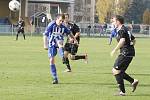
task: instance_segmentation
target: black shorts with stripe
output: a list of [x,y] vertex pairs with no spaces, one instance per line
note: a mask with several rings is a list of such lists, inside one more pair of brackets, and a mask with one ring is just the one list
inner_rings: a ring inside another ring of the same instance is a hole
[[134,57],[128,57],[121,54],[120,54],[116,60],[113,67],[117,70],[120,70],[125,71],[127,69],[133,58]]
[[77,44],[67,43],[66,43],[64,47],[64,51],[66,51],[72,54],[73,55],[75,55],[77,53],[78,49],[78,45]]

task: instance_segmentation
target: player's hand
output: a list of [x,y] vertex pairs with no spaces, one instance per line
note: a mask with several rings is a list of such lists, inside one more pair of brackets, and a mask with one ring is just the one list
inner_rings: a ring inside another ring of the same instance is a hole
[[43,48],[46,50],[48,50],[48,48]]
[[78,42],[75,38],[74,40],[74,44],[78,44]]
[[48,47],[46,46],[43,47],[45,48],[43,49],[48,50]]
[[113,50],[110,54],[111,57],[113,57],[116,52],[116,50]]
[[70,43],[74,43],[74,39],[72,38],[70,38],[69,41]]

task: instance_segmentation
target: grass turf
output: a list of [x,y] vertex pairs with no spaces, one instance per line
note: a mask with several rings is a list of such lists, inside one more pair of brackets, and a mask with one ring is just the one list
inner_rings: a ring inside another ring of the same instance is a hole
[[113,48],[117,44],[113,40],[113,44],[110,46],[107,44],[109,39],[105,38],[82,38],[81,41],[80,48],[78,53],[81,54],[84,52],[87,52],[89,56],[89,63],[85,65],[84,61],[72,61],[70,62],[72,66],[73,72],[71,73],[64,73],[65,66],[63,65],[58,55],[56,58],[56,63],[58,74],[60,84],[56,85],[51,84],[51,77],[49,71],[49,65],[47,57],[47,52],[43,48],[42,37],[27,37],[27,40],[23,40],[20,36],[18,41],[14,41],[15,37],[9,36],[0,36],[0,100],[121,100],[149,100],[150,96],[150,63],[149,58],[150,60],[150,48],[149,38],[137,38],[136,51],[136,56],[133,60],[127,71],[131,75],[136,78],[140,80],[139,85],[135,93],[131,93],[131,88],[128,82],[125,82],[127,96],[123,97],[117,97],[113,95],[117,90],[115,79],[111,73],[112,66],[116,57],[110,57],[110,53]]

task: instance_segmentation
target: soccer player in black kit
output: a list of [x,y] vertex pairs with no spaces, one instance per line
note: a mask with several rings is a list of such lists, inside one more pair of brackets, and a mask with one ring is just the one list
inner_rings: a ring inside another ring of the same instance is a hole
[[18,28],[16,36],[16,40],[18,40],[18,36],[21,32],[23,35],[25,41],[25,37],[24,28],[25,24],[24,20],[20,17],[18,22],[17,25]]
[[135,55],[135,51],[134,47],[135,43],[135,38],[123,24],[124,24],[124,18],[122,16],[118,15],[116,15],[113,19],[114,22],[117,28],[117,36],[116,38],[118,42],[117,46],[115,47],[111,53],[111,55],[112,57],[115,53],[116,52],[120,49],[120,54],[119,54],[117,59],[116,60],[112,70],[114,76],[115,76],[119,89],[119,93],[118,93],[115,95],[121,96],[125,96],[125,91],[124,80],[126,80],[130,82],[132,87],[132,92],[134,92],[139,82],[138,80],[133,78],[126,73],[126,69],[127,69],[132,60]]
[[74,36],[74,39],[75,37],[77,41],[70,40],[68,37],[67,40],[64,46],[64,54],[63,65],[64,63],[67,67],[68,68],[64,71],[67,72],[71,72],[71,67],[69,61],[68,55],[70,55],[70,59],[72,60],[76,60],[83,59],[86,61],[87,64],[87,54],[81,55],[76,55],[76,54],[78,50],[80,39],[80,30],[78,26],[74,23],[69,22],[69,14],[65,13],[65,16],[64,25],[71,31]]

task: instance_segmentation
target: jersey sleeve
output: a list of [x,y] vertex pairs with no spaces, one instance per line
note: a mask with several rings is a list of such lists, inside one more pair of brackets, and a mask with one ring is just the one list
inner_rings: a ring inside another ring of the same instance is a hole
[[70,30],[69,31],[67,27],[64,27],[64,32],[67,36],[68,35],[71,33]]
[[80,30],[79,26],[78,26],[75,24],[74,23],[72,30],[74,30],[75,33],[80,32]]
[[120,35],[120,38],[126,38],[126,36],[124,30],[120,30],[119,32],[118,30],[118,34]]

